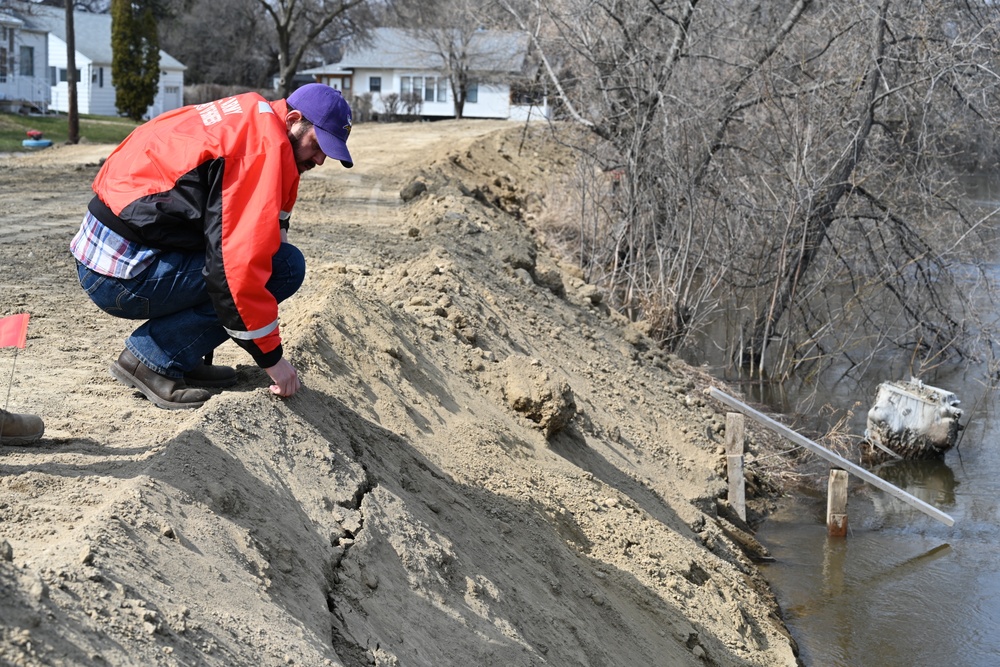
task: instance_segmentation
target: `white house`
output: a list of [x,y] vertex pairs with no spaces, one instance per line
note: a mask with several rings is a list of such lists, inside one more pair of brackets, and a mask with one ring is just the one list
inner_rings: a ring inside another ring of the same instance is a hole
[[[77,73],[77,98],[79,114],[117,115],[115,88],[111,75],[112,57],[111,29],[112,17],[108,14],[74,12],[75,62]],[[65,9],[32,4],[29,12],[21,14],[24,21],[36,31],[47,32],[49,109],[68,112],[68,84]],[[158,90],[145,116],[150,118],[183,105],[184,65],[160,50],[160,77]]]
[[[341,62],[303,71],[315,79],[356,97],[370,93],[373,113],[390,112],[385,102],[397,100],[397,113],[410,114],[424,118],[446,118],[455,116],[454,94],[447,75],[447,64],[429,36],[423,33],[390,28],[379,28],[374,31],[370,39],[349,45]],[[524,81],[529,62],[529,38],[525,33],[484,30],[471,34],[465,65],[473,79],[468,89],[463,117],[521,120],[548,117],[547,100],[542,96],[529,97],[512,84]],[[405,105],[405,100],[411,100],[409,110]]]
[[48,52],[47,32],[36,28],[6,8],[0,7],[0,111],[20,111],[23,107],[43,112],[47,110],[50,96],[47,74]]

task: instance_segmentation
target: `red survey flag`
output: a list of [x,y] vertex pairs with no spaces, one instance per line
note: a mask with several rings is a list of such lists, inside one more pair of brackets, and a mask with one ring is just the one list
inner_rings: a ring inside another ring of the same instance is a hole
[[24,350],[26,343],[26,338],[29,315],[27,312],[22,314],[14,315],[0,319],[0,348],[5,347],[17,347]]

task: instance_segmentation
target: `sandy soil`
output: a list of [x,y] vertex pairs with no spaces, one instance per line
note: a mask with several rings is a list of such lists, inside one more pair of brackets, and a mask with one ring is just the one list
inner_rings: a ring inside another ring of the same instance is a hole
[[[0,315],[31,312],[28,346],[17,355],[8,407],[44,417],[47,435],[36,447],[0,447],[0,665],[398,665],[402,666],[573,665],[796,665],[795,652],[754,562],[754,541],[724,503],[724,409],[705,398],[706,377],[656,350],[639,330],[606,310],[599,292],[549,255],[530,226],[570,158],[540,128],[458,121],[429,124],[358,126],[350,138],[356,169],[325,165],[304,177],[290,237],[303,249],[311,267],[302,291],[282,306],[282,337],[306,387],[290,400],[270,395],[265,374],[231,342],[220,347],[215,360],[238,367],[240,382],[195,411],[161,411],[107,373],[133,325],[98,312],[79,288],[68,246],[90,196],[89,185],[110,146],[80,145],[0,158]],[[0,384],[6,392],[15,355],[0,349]],[[427,191],[405,203],[399,193],[417,180]]]

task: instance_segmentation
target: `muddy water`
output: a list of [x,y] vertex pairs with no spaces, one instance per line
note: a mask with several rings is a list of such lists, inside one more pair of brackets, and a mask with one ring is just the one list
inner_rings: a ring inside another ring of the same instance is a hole
[[[787,499],[781,508],[758,532],[757,538],[770,549],[777,562],[762,567],[783,608],[787,624],[799,645],[802,661],[810,667],[995,667],[1000,665],[1000,412],[997,393],[984,385],[984,368],[968,367],[921,380],[957,393],[964,411],[959,446],[939,461],[885,465],[872,471],[955,518],[955,526],[948,527],[880,491],[852,479],[848,498],[849,531],[848,538],[827,538],[825,525],[826,493],[797,493]],[[904,369],[885,366],[854,383],[831,379],[816,401],[846,408],[860,400],[853,431],[863,434],[864,418],[879,381],[909,379]],[[995,211],[1000,190],[995,182],[984,184],[975,195]],[[795,402],[795,392],[770,401],[776,410]],[[983,305],[993,326],[997,330],[996,306]],[[992,269],[995,284],[1000,285],[1000,264]]]
[[777,562],[764,566],[764,574],[773,586],[806,666],[879,667],[994,667],[1000,664],[1000,486],[999,450],[990,438],[967,441],[964,446],[937,463],[912,463],[882,467],[877,474],[953,516],[956,526],[948,527],[874,488],[853,483],[848,503],[849,529],[848,538],[827,538],[825,524],[825,497],[794,496],[759,530],[758,537],[771,551]]
[[[813,485],[791,493],[755,535],[777,560],[761,568],[775,592],[805,665],[812,667],[1000,667],[1000,395],[983,382],[985,368],[966,367],[922,378],[925,383],[953,391],[961,401],[963,429],[957,446],[940,460],[886,464],[870,468],[874,473],[951,516],[956,523],[951,528],[875,488],[850,477],[848,504],[849,530],[847,538],[827,538],[825,524],[826,492]],[[867,376],[851,380],[835,372],[807,388],[786,386],[781,393],[754,392],[752,387],[743,387],[749,398],[769,405],[773,411],[799,414],[799,423],[806,422],[807,406],[827,405],[856,412],[848,431],[857,437],[864,433],[865,417],[880,381],[909,379],[905,362],[899,360],[871,368]],[[820,480],[828,474],[830,464],[812,455],[811,471]],[[822,432],[826,417],[813,410],[812,428]]]

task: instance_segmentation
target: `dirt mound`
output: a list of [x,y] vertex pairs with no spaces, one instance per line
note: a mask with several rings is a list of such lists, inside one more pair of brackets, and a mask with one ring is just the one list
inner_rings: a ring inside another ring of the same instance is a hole
[[357,126],[351,137],[354,170],[325,166],[304,177],[290,233],[310,262],[306,284],[281,310],[282,336],[306,388],[288,401],[268,394],[266,376],[233,344],[220,347],[215,360],[237,366],[240,383],[193,412],[164,412],[114,381],[106,371],[132,326],[97,312],[78,287],[68,243],[82,216],[100,157],[90,145],[1,160],[0,315],[30,311],[29,345],[17,358],[10,408],[43,415],[48,432],[38,447],[0,448],[0,656],[2,665],[52,665],[795,665],[793,649],[754,564],[729,536],[739,531],[717,500],[725,493],[720,443],[725,416],[704,398],[705,377],[657,351],[641,333],[603,306],[598,292],[548,254],[526,222],[545,205],[547,185],[571,160],[543,127],[469,122]]

